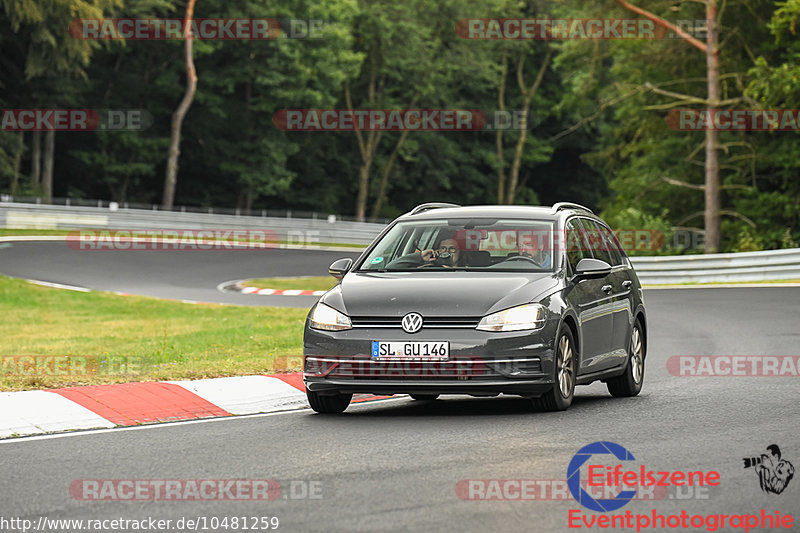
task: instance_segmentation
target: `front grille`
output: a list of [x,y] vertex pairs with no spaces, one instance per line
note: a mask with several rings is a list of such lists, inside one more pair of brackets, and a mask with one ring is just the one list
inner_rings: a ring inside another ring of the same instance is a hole
[[[423,316],[423,329],[430,328],[457,328],[474,329],[478,324],[482,317],[427,317]],[[352,316],[351,321],[354,328],[393,328],[402,329],[401,325],[402,317]]]

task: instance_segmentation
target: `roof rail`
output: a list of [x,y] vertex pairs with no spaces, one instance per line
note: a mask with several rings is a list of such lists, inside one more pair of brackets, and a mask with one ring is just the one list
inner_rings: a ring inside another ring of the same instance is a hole
[[441,208],[462,207],[456,204],[448,203],[432,202],[434,203],[427,203],[421,204],[415,207],[412,211],[407,214],[413,215],[432,209]]
[[578,209],[587,211],[590,213],[594,214],[591,209],[576,203],[568,202],[558,202],[552,206],[552,212],[555,213],[563,209]]

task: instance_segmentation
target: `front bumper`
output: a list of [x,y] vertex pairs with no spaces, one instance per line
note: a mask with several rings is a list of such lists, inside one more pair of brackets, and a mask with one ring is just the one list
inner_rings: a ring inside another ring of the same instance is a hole
[[[400,394],[462,394],[480,396],[507,394],[535,397],[551,389],[553,385],[553,362],[555,331],[558,326],[557,321],[548,321],[541,330],[516,332],[485,332],[472,329],[425,329],[415,334],[408,334],[399,329],[361,328],[335,332],[313,330],[306,325],[304,340],[304,380],[308,390],[324,394],[353,393],[366,393],[383,395]],[[372,341],[429,341],[450,343],[450,358],[446,361],[375,360],[370,357]]]

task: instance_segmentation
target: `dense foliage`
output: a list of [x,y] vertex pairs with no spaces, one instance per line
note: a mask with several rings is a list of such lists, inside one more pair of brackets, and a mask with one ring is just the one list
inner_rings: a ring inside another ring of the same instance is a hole
[[[614,0],[582,1],[435,0],[197,0],[195,16],[322,20],[322,39],[195,40],[194,57],[199,79],[197,94],[183,124],[176,205],[288,209],[390,218],[422,201],[544,203],[569,199],[601,210],[613,226],[632,228],[703,228],[703,132],[682,132],[667,128],[666,116],[673,107],[702,108],[706,92],[706,57],[680,38],[648,40],[467,40],[458,35],[455,23],[464,18],[639,18]],[[182,40],[96,42],[72,38],[67,27],[76,18],[123,17],[182,17],[186,2],[165,0],[0,0],[0,107],[4,109],[59,108],[146,109],[154,121],[144,132],[56,133],[52,150],[52,196],[150,203],[161,202],[172,114],[184,94],[185,74]],[[722,250],[753,250],[797,246],[800,239],[800,144],[797,132],[722,132],[721,137]],[[720,45],[722,98],[730,109],[800,109],[800,40],[796,37],[800,0],[730,0],[720,3]],[[529,111],[525,138],[519,130],[462,132],[286,132],[274,126],[273,113],[282,109],[349,107],[357,109],[482,109],[493,120],[497,110]],[[48,153],[44,135],[4,131],[0,132],[0,192],[21,196],[44,195],[39,152]],[[704,19],[704,3],[654,0],[638,4],[670,21]]]

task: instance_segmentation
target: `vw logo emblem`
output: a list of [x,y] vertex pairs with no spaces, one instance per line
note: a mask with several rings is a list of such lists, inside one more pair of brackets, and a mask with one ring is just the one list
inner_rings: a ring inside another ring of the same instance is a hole
[[405,315],[402,319],[401,324],[404,331],[408,333],[416,333],[422,328],[423,322],[422,316],[417,313],[413,312]]

